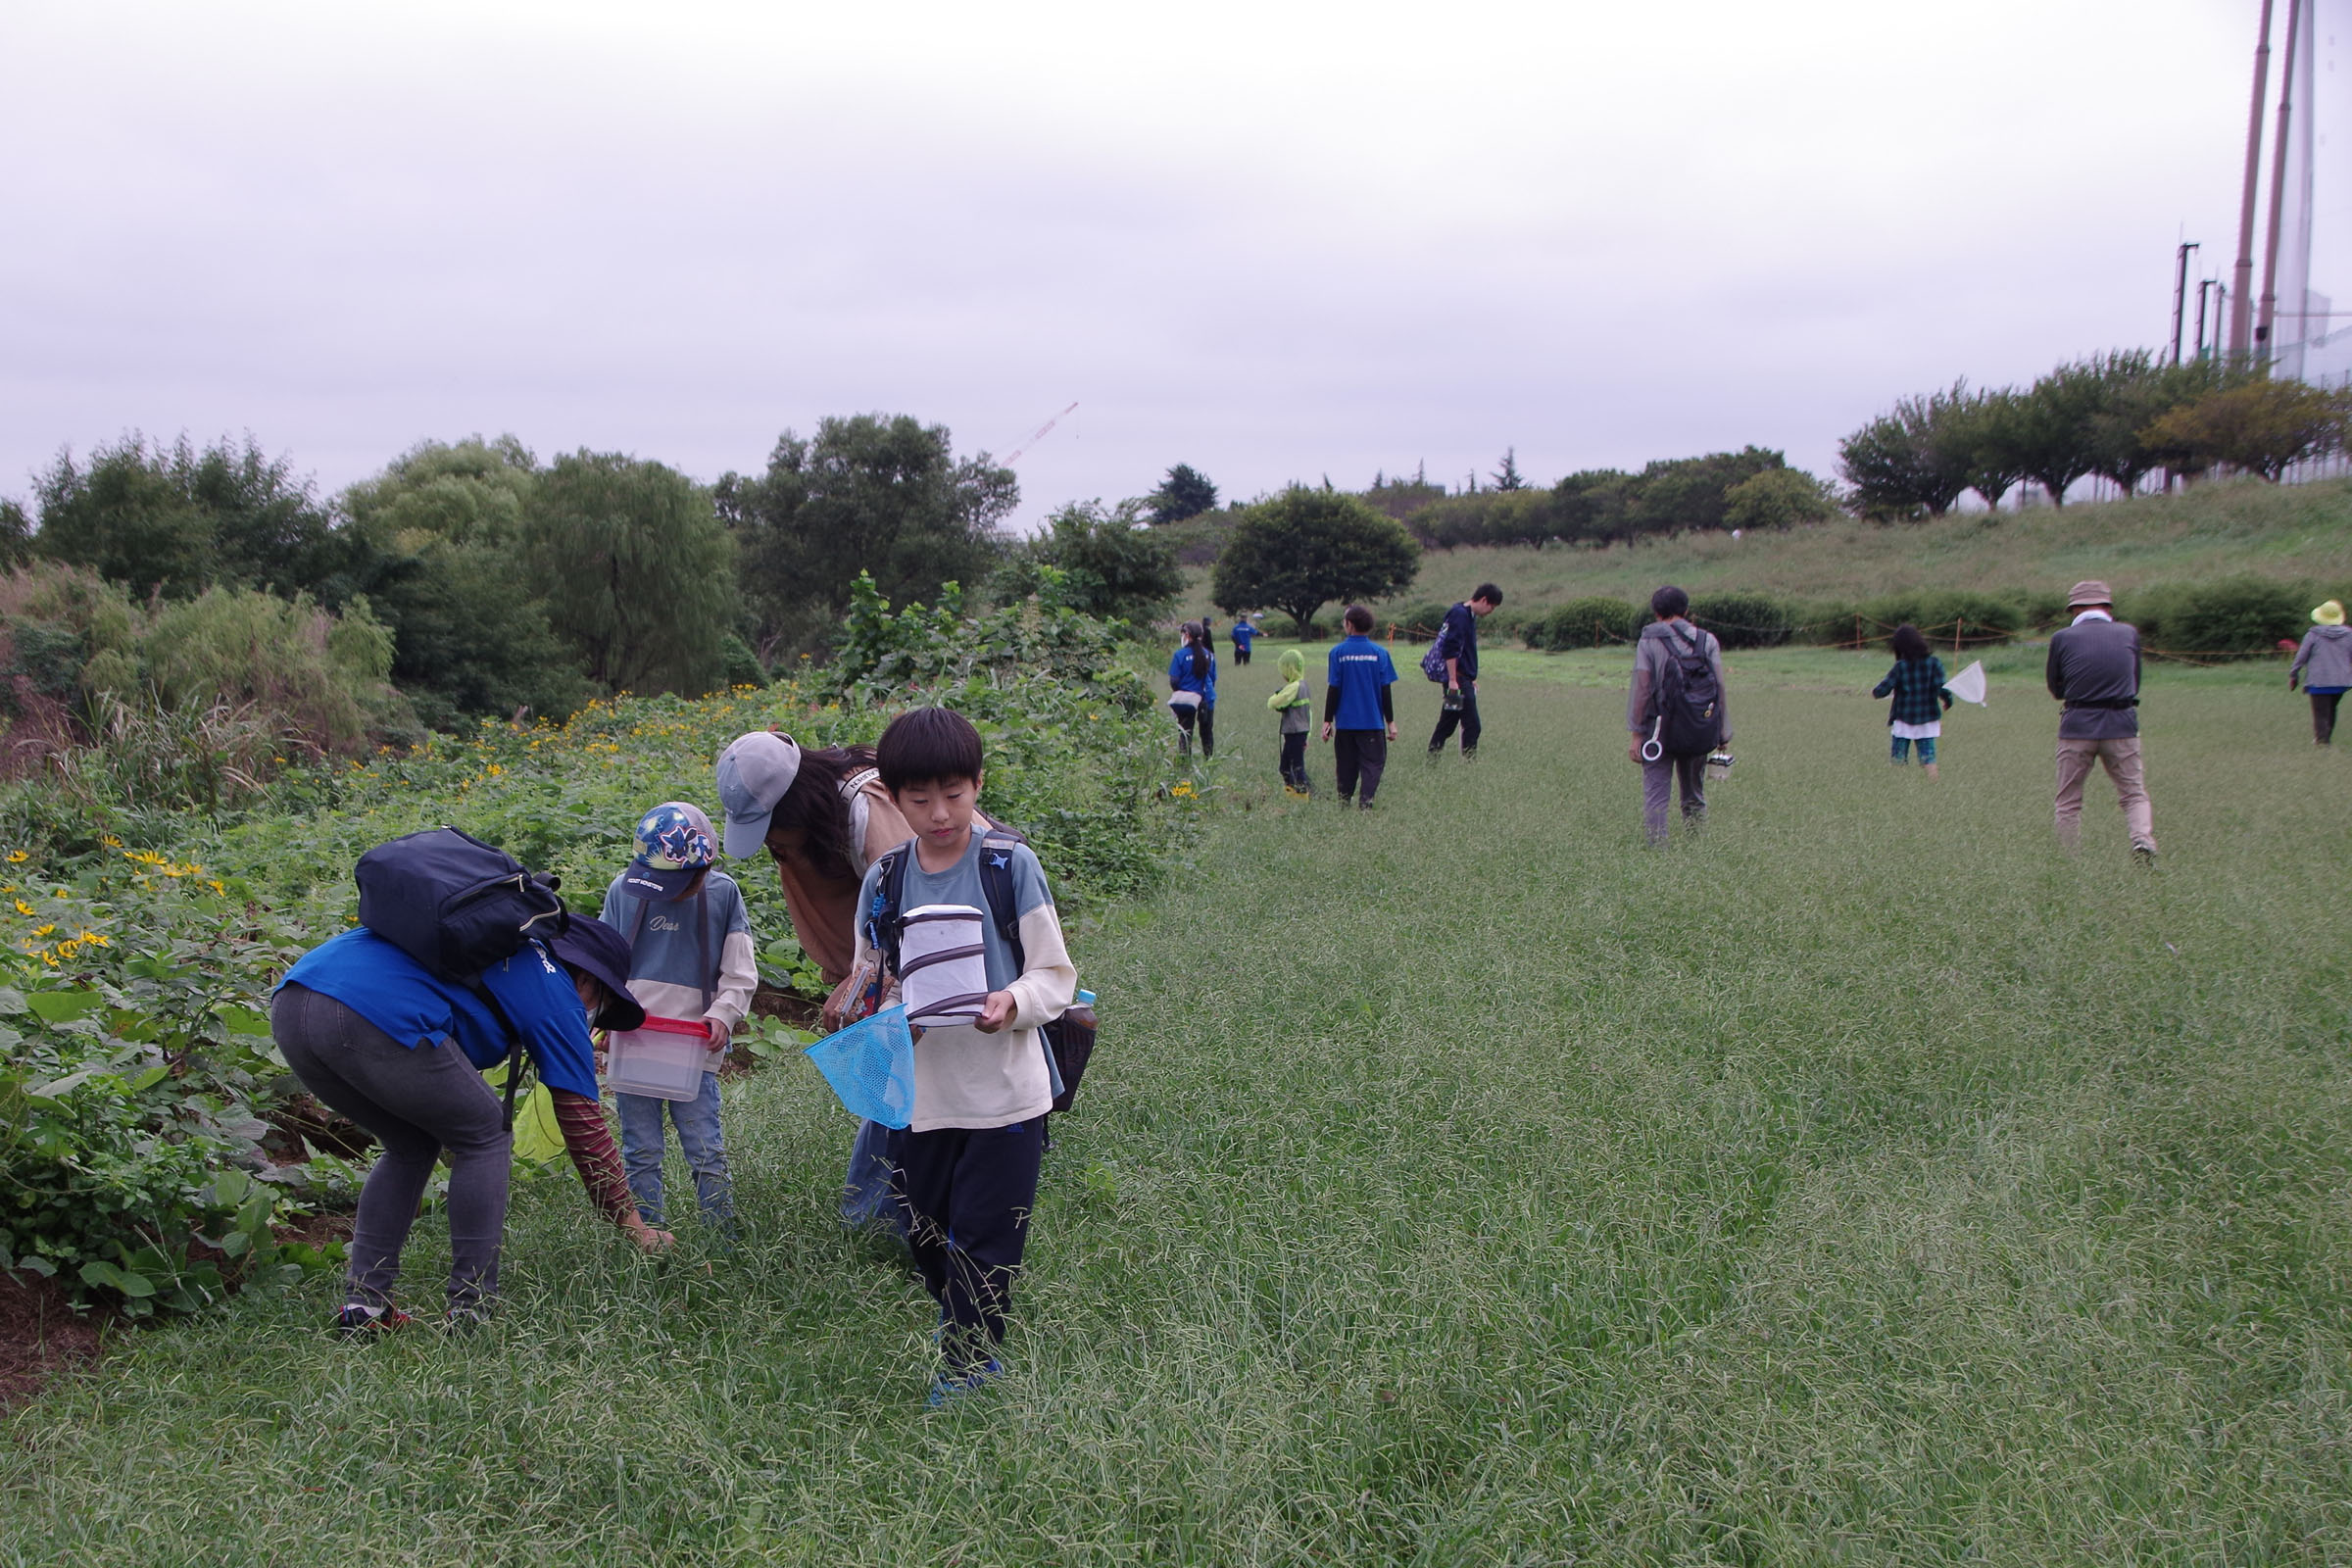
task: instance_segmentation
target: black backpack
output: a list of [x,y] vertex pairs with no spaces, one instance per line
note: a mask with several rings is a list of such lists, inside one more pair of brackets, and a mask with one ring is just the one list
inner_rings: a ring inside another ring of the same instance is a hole
[[552,940],[568,928],[570,915],[557,894],[558,878],[531,873],[509,854],[450,826],[406,835],[379,845],[363,855],[355,867],[361,923],[439,977],[469,989],[489,1008],[510,1042],[505,1100],[506,1125],[512,1128],[514,1102],[525,1064],[517,1033],[497,998],[480,982],[481,971],[518,953],[531,939]]
[[[1009,850],[1028,843],[1021,833],[1000,824],[984,833],[981,876],[990,917],[1011,954],[1016,973],[1025,968],[1025,950],[1020,937]],[[863,922],[868,946],[881,956],[890,974],[898,973],[906,865],[912,853],[911,841],[890,850],[876,862],[881,868],[876,895]],[[1056,1019],[1042,1026],[1041,1032],[1064,1087],[1052,1102],[1054,1112],[1068,1111],[1095,1048],[1095,1029],[1071,1019]]]
[[1715,750],[1722,731],[1720,686],[1700,633],[1692,630],[1687,639],[1675,622],[1668,622],[1667,657],[1656,695],[1657,714],[1663,721],[1656,733],[1665,755],[1676,757],[1703,756]]
[[450,826],[413,833],[377,846],[363,855],[355,867],[360,922],[443,979],[469,985],[490,965],[512,956],[532,939],[552,940],[567,929],[570,917],[557,893],[557,878],[534,875],[509,854]]

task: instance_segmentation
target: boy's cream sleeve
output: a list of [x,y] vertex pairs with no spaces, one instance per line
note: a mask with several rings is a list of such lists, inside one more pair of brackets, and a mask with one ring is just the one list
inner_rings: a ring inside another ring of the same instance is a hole
[[1005,988],[1016,1003],[1014,1028],[1033,1029],[1059,1018],[1075,999],[1076,977],[1054,904],[1046,901],[1021,917],[1019,928],[1027,968]]
[[707,1019],[721,1022],[730,1032],[749,1014],[758,980],[758,968],[752,938],[748,932],[729,932],[722,943],[715,996],[704,1014]]

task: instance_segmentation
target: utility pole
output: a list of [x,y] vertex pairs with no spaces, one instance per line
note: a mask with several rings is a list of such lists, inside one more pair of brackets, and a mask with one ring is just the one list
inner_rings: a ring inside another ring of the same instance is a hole
[[2200,279],[2198,296],[2196,325],[2196,337],[2197,359],[2201,362],[2206,358],[2208,352],[2206,330],[2208,294],[2217,286],[2217,279]]
[[2269,362],[2276,312],[2276,282],[2285,185],[2285,163],[2299,24],[2307,0],[2288,0],[2289,16],[2281,76],[2281,94],[2278,111],[2276,140],[2273,155],[2273,175],[2262,292],[2259,300],[2254,339],[2257,354]]
[[2273,0],[2262,0],[2251,102],[2237,251],[2230,293],[2231,305],[2228,350],[2232,364],[2242,363],[2246,355],[2251,324],[2253,243],[2259,177],[2260,145],[2269,58],[2269,39]]
[[[2190,253],[2201,248],[2198,242],[2182,242],[2178,246],[2176,294],[2173,314],[2172,360],[2176,368],[2181,363],[2183,331],[2186,312],[2186,276]],[[2202,331],[2201,324],[2199,337],[2201,349]]]

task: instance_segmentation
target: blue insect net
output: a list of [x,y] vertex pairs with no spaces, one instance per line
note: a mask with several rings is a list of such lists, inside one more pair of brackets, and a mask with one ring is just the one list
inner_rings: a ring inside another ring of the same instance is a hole
[[909,1124],[914,1095],[913,1047],[904,1004],[880,1011],[815,1042],[805,1052],[848,1109],[856,1115],[891,1128],[905,1128]]

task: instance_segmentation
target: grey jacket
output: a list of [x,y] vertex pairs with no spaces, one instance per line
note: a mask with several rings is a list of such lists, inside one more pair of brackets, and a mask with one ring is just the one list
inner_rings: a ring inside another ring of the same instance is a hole
[[2088,619],[2059,630],[2050,638],[2045,678],[2050,693],[2066,705],[2059,730],[2059,739],[2127,739],[2139,734],[2136,708],[2140,676],[2140,639],[2135,627],[2120,621]]
[[2304,636],[2290,667],[2290,681],[2299,671],[2304,689],[2352,688],[2352,625],[2316,625]]
[[1629,691],[1627,719],[1629,731],[1647,736],[1655,718],[1653,695],[1658,689],[1670,655],[1670,626],[1680,625],[1686,634],[1694,636],[1712,667],[1719,695],[1717,710],[1721,730],[1718,745],[1729,745],[1733,734],[1728,709],[1728,687],[1723,674],[1720,645],[1714,635],[1679,618],[1673,622],[1653,621],[1642,628],[1637,641],[1634,672]]

